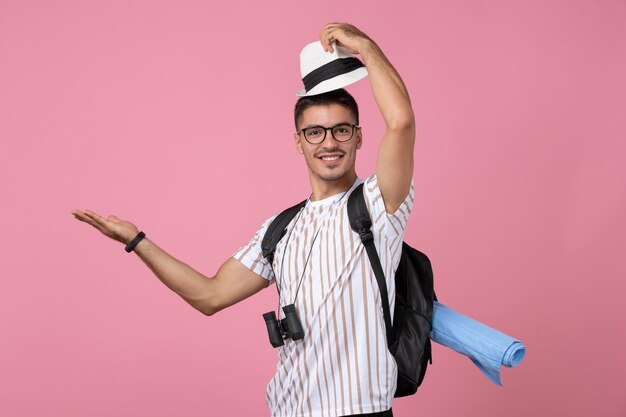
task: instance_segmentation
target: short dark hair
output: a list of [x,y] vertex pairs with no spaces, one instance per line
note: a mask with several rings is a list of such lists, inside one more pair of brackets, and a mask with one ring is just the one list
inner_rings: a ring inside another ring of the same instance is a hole
[[296,130],[298,129],[298,123],[304,111],[311,106],[337,104],[341,105],[348,109],[354,116],[357,126],[359,123],[359,118],[358,107],[356,102],[352,95],[351,95],[344,89],[338,89],[332,91],[316,95],[301,97],[296,103],[294,111],[294,119]]

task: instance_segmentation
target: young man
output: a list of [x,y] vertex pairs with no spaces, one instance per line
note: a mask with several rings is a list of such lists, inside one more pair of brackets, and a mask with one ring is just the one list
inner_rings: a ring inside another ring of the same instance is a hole
[[[287,228],[287,232],[277,246],[273,264],[262,257],[260,243],[273,217],[265,221],[252,240],[223,264],[211,280],[169,255],[147,238],[142,238],[133,224],[113,216],[104,218],[89,210],[72,212],[76,218],[90,224],[106,235],[130,246],[163,283],[204,314],[211,315],[248,297],[275,282],[280,292],[280,308],[294,303],[304,331],[302,340],[285,340],[285,344],[277,348],[279,359],[276,374],[268,385],[266,400],[273,416],[301,416],[392,415],[391,406],[396,384],[396,363],[387,348],[381,300],[374,274],[360,239],[349,227],[346,206],[350,192],[360,183],[355,170],[355,158],[363,140],[355,101],[344,89],[301,98],[295,108],[296,132],[294,136],[296,147],[307,163],[312,192],[305,206]],[[415,124],[409,96],[402,80],[375,42],[352,25],[334,23],[324,26],[319,41],[327,52],[333,52],[333,42],[361,56],[369,74],[373,94],[386,124],[386,129],[377,157],[376,174],[365,180],[364,194],[372,218],[374,239],[386,277],[392,318],[395,295],[394,273],[400,259],[403,234],[413,201],[412,177]]]

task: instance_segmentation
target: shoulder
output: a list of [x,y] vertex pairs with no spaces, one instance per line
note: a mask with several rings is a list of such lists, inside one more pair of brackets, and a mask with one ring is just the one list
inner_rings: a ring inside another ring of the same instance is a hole
[[378,182],[377,176],[374,174],[365,179],[363,186],[363,193],[374,225],[379,225],[385,232],[390,237],[402,235],[406,227],[410,213],[412,209],[414,200],[414,194],[413,181],[411,181],[411,186],[407,196],[394,213],[387,213],[385,204]]

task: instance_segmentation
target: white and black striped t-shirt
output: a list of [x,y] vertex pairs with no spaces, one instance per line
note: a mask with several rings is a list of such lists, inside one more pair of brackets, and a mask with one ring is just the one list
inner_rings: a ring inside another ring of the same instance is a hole
[[[396,387],[397,371],[395,360],[387,348],[381,299],[375,276],[365,250],[358,235],[351,229],[347,213],[348,196],[362,180],[358,179],[347,193],[342,193],[317,201],[309,201],[288,227],[287,232],[278,245],[275,253],[273,270],[262,256],[261,242],[267,228],[274,216],[266,220],[249,243],[232,256],[261,276],[279,285],[281,310],[278,319],[284,317],[282,307],[294,302],[305,332],[303,340],[285,340],[285,345],[276,349],[279,357],[276,373],[267,386],[266,401],[273,417],[293,417],[297,416],[330,417],[383,411],[390,409]],[[385,272],[392,318],[395,301],[394,275],[401,255],[402,239],[414,198],[413,183],[406,199],[394,215],[386,213],[375,174],[365,181],[364,194],[373,222],[374,241]]]

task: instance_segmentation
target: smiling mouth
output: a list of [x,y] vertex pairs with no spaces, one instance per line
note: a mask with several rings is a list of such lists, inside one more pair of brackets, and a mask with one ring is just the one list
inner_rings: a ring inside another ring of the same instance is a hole
[[323,164],[329,167],[333,167],[337,166],[341,163],[343,156],[344,155],[336,154],[332,154],[330,155],[324,155],[317,158],[321,159],[321,160]]
[[323,160],[321,161],[329,162],[333,162],[337,161],[343,157],[343,155],[326,155],[319,158]]

